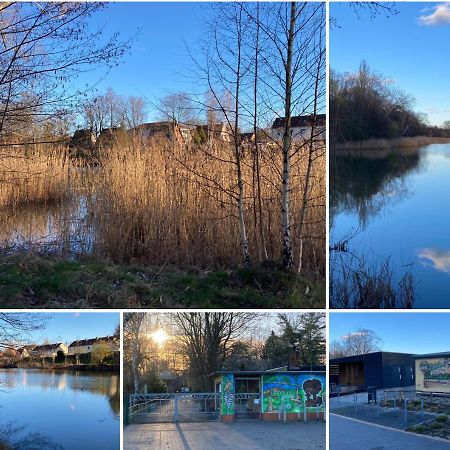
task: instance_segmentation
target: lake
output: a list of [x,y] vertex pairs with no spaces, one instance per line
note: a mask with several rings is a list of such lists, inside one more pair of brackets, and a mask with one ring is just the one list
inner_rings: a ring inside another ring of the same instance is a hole
[[70,450],[112,450],[120,448],[120,386],[118,374],[98,372],[28,369],[0,369],[0,440],[6,433],[10,433],[9,440],[14,443],[23,440],[30,446],[22,444],[23,448]]
[[450,194],[450,144],[433,144],[418,148],[332,152],[330,156],[330,246],[349,237],[348,250],[364,257],[368,266],[377,267],[389,258],[390,264],[398,281],[406,271],[411,270],[414,280],[416,294],[414,308],[450,308],[450,209],[448,205]]

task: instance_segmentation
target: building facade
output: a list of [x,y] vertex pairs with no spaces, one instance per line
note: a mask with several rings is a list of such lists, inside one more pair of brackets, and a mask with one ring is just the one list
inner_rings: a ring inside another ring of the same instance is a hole
[[214,376],[215,392],[220,394],[220,409],[222,420],[229,422],[241,418],[252,418],[271,421],[284,420],[290,421],[323,419],[325,411],[326,387],[326,374],[324,366],[313,370],[284,370],[217,372]]

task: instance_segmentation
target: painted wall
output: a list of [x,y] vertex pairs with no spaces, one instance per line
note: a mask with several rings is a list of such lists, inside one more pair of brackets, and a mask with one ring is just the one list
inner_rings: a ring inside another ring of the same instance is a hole
[[416,359],[415,368],[416,382],[417,390],[431,392],[437,392],[450,393],[450,358],[425,358],[423,359]]
[[262,408],[262,413],[278,413],[278,411],[289,413],[296,413],[303,412],[305,403],[306,403],[307,412],[315,412],[318,405],[322,412],[324,409],[324,401],[326,394],[326,379],[325,374],[299,374],[277,373],[268,375],[264,374],[262,378],[263,401]]
[[234,404],[234,395],[235,389],[234,374],[223,374],[221,381],[221,415],[234,415],[235,411]]

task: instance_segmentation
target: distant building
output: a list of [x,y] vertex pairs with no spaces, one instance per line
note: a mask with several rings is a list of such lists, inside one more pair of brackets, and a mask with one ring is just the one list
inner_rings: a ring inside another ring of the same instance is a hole
[[91,353],[100,345],[104,344],[108,346],[111,352],[118,351],[119,349],[119,345],[116,338],[111,336],[107,336],[105,337],[99,337],[88,339],[73,341],[68,347],[68,355],[77,355]]
[[98,337],[89,339],[79,340],[73,341],[68,347],[68,357],[75,361],[76,364],[80,364],[80,362],[90,360],[85,358],[88,355],[94,352],[98,348],[102,345],[106,345],[110,353],[118,353],[120,350],[119,342],[117,338],[113,336],[107,336],[103,337]]
[[329,361],[330,371],[330,381],[332,388],[341,392],[352,392],[370,387],[376,387],[377,389],[415,386],[414,365],[414,354],[387,352],[380,351],[366,354],[332,359]]
[[95,134],[92,130],[88,129],[80,129],[75,131],[69,143],[69,147],[77,149],[90,150],[94,148],[96,143],[96,138]]
[[192,131],[195,127],[188,125],[180,124],[175,121],[159,121],[161,122],[145,123],[140,125],[130,130],[133,133],[140,133],[145,138],[149,138],[158,137],[176,141],[180,143],[189,143],[192,138]]
[[221,123],[214,123],[216,124],[198,125],[196,128],[196,133],[204,135],[207,141],[212,142],[212,141],[221,142],[232,142],[234,138],[233,132],[227,124]]
[[[295,141],[308,140],[312,137],[316,140],[325,140],[326,136],[326,114],[318,114],[315,118],[315,128],[313,137],[312,135],[312,129],[314,122],[314,115],[294,116],[291,118],[292,134],[292,139]],[[272,126],[272,132],[274,140],[281,140],[283,136],[285,124],[286,122],[284,117],[275,119],[275,120]]]
[[35,346],[36,345],[28,345],[20,348],[18,351],[19,354],[21,359],[28,358],[32,356],[32,351],[34,350]]
[[32,356],[40,358],[50,358],[54,359],[58,356],[58,352],[62,352],[65,356],[68,352],[68,348],[66,344],[62,343],[57,343],[53,344],[47,344],[35,346],[31,352]]

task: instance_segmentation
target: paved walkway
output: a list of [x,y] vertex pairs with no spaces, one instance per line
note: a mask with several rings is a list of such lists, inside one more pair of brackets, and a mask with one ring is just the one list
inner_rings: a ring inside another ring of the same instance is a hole
[[423,436],[383,427],[367,423],[360,422],[330,413],[330,450],[450,450],[450,443],[440,440],[438,440]]
[[178,423],[131,425],[124,428],[124,450],[241,450],[302,450],[325,449],[325,430],[326,426],[325,422],[291,423],[286,424],[256,421],[243,421],[230,424],[215,422]]

